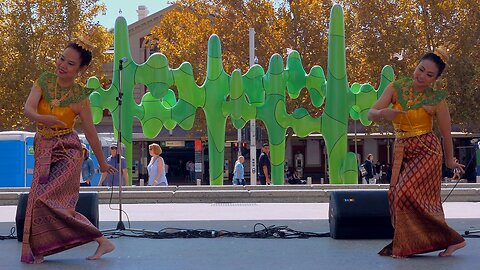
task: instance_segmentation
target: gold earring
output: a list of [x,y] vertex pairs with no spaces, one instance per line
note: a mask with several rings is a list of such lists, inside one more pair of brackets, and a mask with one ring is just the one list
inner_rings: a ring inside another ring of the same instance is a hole
[[433,84],[433,89],[438,90],[445,90],[447,86],[447,81],[443,78],[438,78]]

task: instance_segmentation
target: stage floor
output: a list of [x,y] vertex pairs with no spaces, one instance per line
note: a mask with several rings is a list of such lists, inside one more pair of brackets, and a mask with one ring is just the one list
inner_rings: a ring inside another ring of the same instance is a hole
[[[34,269],[62,270],[91,269],[114,269],[119,270],[130,269],[188,269],[250,269],[270,269],[274,270],[287,269],[303,270],[314,269],[370,269],[476,269],[480,260],[480,238],[467,238],[467,247],[457,252],[454,257],[442,258],[437,256],[438,252],[425,254],[406,259],[394,259],[376,254],[390,240],[336,240],[328,237],[322,238],[294,239],[250,239],[229,237],[188,239],[179,238],[162,240],[125,237],[111,239],[116,246],[116,250],[97,261],[89,261],[84,258],[95,252],[96,244],[92,243],[47,257],[43,264],[34,266],[20,263],[21,244],[15,240],[0,240],[1,270]],[[328,218],[328,204],[234,204],[139,204],[122,206],[129,216],[131,228],[157,231],[166,228],[225,230],[233,232],[253,232],[255,223],[259,222],[267,226],[273,225],[280,226],[285,225],[292,229],[299,231],[323,233],[329,231]],[[447,222],[460,233],[480,228],[480,203],[444,203]],[[15,206],[1,206],[0,211],[0,235],[7,235],[14,225],[15,213]],[[100,229],[115,228],[118,220],[118,211],[109,209],[108,205],[100,205]],[[123,217],[124,223],[128,227],[127,218]]]

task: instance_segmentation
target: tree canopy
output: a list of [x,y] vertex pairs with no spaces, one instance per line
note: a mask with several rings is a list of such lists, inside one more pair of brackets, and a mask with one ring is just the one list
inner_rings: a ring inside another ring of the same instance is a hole
[[[344,6],[347,52],[347,65],[349,82],[370,83],[377,86],[380,79],[380,71],[384,65],[392,65],[397,76],[409,76],[423,54],[443,45],[450,49],[451,59],[442,79],[444,86],[447,90],[453,121],[468,131],[480,131],[480,118],[477,111],[480,107],[479,82],[480,56],[480,6],[469,0],[423,1],[425,0],[374,0],[370,1],[344,0],[339,2]],[[275,52],[287,57],[287,48],[296,50],[300,52],[304,66],[307,71],[314,65],[320,65],[326,69],[329,17],[332,0],[297,0],[293,1],[253,0],[234,1],[224,0],[179,0],[175,2],[178,7],[166,13],[148,37],[157,50],[165,54],[169,60],[171,66],[179,66],[184,60],[192,63],[198,84],[203,82],[206,71],[207,38],[212,34],[217,34],[222,42],[223,58],[226,71],[230,73],[236,68],[240,68],[244,73],[248,68],[248,28],[255,28],[256,54],[259,64],[266,68],[270,57]],[[318,115],[322,110],[315,109],[307,99],[306,91],[302,91],[302,95],[297,100],[289,100],[288,108],[306,107],[312,115]]]

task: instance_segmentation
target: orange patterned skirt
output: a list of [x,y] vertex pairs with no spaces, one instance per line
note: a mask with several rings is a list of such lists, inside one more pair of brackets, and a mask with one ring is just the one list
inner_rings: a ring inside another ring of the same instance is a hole
[[83,158],[81,145],[77,133],[72,133],[48,139],[43,137],[37,133],[35,137],[35,163],[33,180],[28,199],[25,220],[21,262],[32,263],[35,256],[45,256],[60,252],[89,242],[103,235],[86,217],[75,211],[75,207],[79,196],[79,182]]
[[446,224],[441,200],[442,150],[439,139],[431,132],[423,135],[395,140],[395,153],[389,195],[389,200],[392,223],[395,230],[393,241],[379,252],[380,255],[389,256],[407,256],[445,249],[449,246],[463,242],[464,238]]

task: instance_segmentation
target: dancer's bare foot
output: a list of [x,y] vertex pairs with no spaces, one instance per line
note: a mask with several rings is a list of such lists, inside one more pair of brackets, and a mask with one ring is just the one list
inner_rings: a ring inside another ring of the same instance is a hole
[[98,243],[99,244],[96,251],[95,252],[92,256],[87,257],[88,260],[96,260],[100,258],[105,254],[111,252],[115,249],[115,247],[109,240],[104,237],[99,238],[95,239]]
[[41,256],[35,256],[34,259],[33,264],[40,264],[44,262],[44,256],[40,255]]
[[466,246],[466,242],[465,241],[461,242],[461,243],[449,246],[448,248],[443,251],[439,253],[439,256],[443,257],[447,257],[452,255],[455,251],[462,248]]

